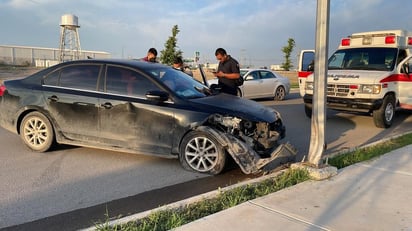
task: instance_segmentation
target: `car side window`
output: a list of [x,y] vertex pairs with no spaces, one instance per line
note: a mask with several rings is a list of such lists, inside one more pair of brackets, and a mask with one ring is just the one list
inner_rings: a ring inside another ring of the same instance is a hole
[[271,72],[267,71],[261,71],[260,74],[262,79],[275,78],[277,77]]
[[259,77],[259,73],[255,71],[254,71],[250,73],[249,72],[248,77],[252,77],[254,79],[252,80],[257,80],[261,77]]
[[86,90],[96,90],[98,78],[100,67],[99,65],[72,65],[59,70],[52,73],[47,76],[44,80],[44,84],[47,85],[58,86],[62,87],[79,89]]
[[46,77],[43,81],[43,84],[46,85],[55,86],[59,86],[59,80],[60,74],[60,70],[56,71],[55,71],[51,73],[47,76]]
[[117,66],[108,66],[106,74],[106,92],[116,94],[133,96],[140,97],[144,97],[147,92],[151,90],[159,90],[159,88],[151,81],[146,77],[138,72],[134,70]]

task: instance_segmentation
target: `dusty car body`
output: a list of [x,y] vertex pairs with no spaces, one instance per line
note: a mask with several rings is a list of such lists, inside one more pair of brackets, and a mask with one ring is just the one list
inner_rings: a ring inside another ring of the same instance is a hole
[[208,87],[179,71],[165,65],[129,60],[117,60],[113,59],[99,60],[89,59],[62,63],[48,68],[25,78],[5,81],[0,87],[0,125],[10,131],[19,134],[24,143],[32,150],[40,152],[48,151],[56,143],[98,148],[132,153],[154,155],[165,157],[179,158],[183,166],[187,169],[204,173],[218,174],[224,169],[228,153],[238,163],[244,173],[254,173],[271,160],[284,153],[293,155],[293,149],[287,144],[279,145],[278,141],[285,136],[285,128],[279,113],[256,102],[225,94],[212,94]]

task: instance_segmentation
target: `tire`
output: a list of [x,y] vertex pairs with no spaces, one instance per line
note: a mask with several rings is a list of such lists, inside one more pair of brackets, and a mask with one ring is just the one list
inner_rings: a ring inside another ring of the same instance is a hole
[[225,151],[220,143],[210,134],[205,132],[195,131],[190,131],[183,139],[180,148],[179,159],[181,163],[184,168],[189,170],[207,174],[216,175],[222,172],[225,167],[226,161],[226,155]]
[[396,109],[395,102],[395,97],[392,95],[388,95],[384,98],[383,103],[379,109],[373,111],[373,119],[376,127],[381,128],[388,128],[392,125],[395,113],[395,107]]
[[274,99],[276,101],[280,101],[284,100],[284,99],[286,95],[285,88],[282,86],[280,86],[276,89]]
[[312,116],[312,108],[306,104],[305,105],[304,107],[305,111],[305,115],[309,118],[313,117]]
[[22,139],[26,146],[27,146],[32,150],[38,152],[45,152],[49,150],[52,146],[54,142],[55,138],[53,128],[50,122],[47,117],[42,114],[38,112],[31,112],[24,117],[20,126],[20,135]]

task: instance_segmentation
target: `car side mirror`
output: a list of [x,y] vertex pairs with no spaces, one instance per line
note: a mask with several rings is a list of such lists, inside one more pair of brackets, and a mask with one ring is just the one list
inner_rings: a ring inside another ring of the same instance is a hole
[[210,89],[212,93],[212,94],[216,94],[220,93],[221,89],[218,85],[219,84],[212,84],[210,85]]
[[161,91],[155,90],[157,91],[148,91],[145,95],[147,99],[155,101],[163,102],[168,100],[169,98],[169,94],[167,92]]
[[307,70],[309,72],[313,72],[314,70],[314,63],[312,62],[308,65]]

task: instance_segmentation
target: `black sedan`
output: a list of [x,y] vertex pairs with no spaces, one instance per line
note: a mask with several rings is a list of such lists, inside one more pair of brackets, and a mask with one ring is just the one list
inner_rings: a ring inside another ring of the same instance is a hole
[[283,144],[277,142],[285,136],[285,129],[279,113],[256,102],[225,94],[213,94],[208,87],[181,72],[165,65],[131,60],[119,60],[115,59],[99,60],[88,59],[66,62],[45,69],[25,78],[5,81],[0,87],[0,125],[10,131],[19,134],[24,143],[31,149],[38,152],[48,151],[56,144],[65,144],[114,150],[132,153],[155,155],[166,157],[178,157],[186,169],[212,174],[219,174],[224,168],[229,154],[246,174],[256,172],[283,150],[292,150]]

